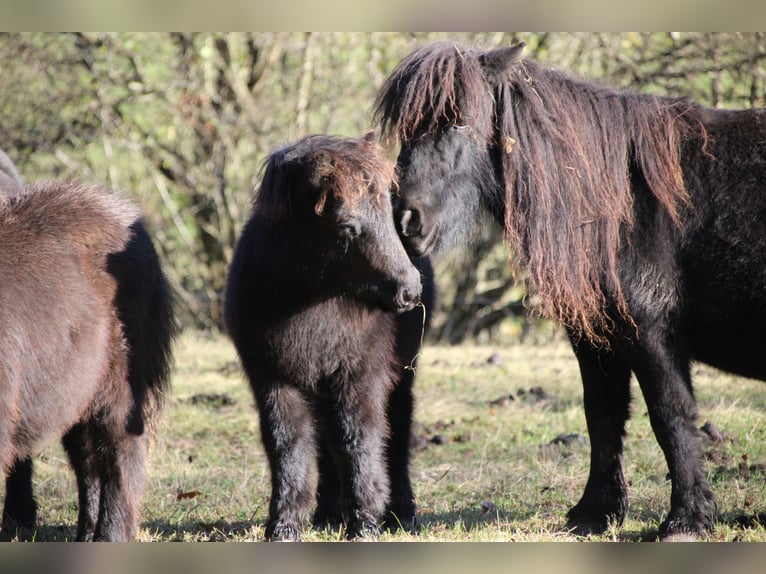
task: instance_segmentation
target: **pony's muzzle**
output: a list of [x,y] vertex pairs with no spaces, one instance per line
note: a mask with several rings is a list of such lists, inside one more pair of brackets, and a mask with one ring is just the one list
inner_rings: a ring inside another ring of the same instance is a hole
[[414,266],[410,265],[405,277],[398,287],[395,300],[397,312],[405,312],[411,310],[419,303],[422,292],[422,286],[420,274]]
[[422,215],[420,209],[413,208],[401,212],[400,221],[400,232],[402,236],[407,238],[418,237],[422,235],[423,228],[422,223]]
[[435,246],[439,233],[439,228],[438,224],[427,228],[424,223],[423,213],[420,209],[412,207],[403,211],[399,214],[398,227],[399,236],[408,254],[414,257],[420,257],[426,255]]

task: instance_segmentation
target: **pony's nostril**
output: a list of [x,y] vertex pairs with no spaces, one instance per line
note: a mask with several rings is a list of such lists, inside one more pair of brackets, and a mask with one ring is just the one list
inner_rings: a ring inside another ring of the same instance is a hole
[[414,293],[407,289],[403,289],[399,294],[397,304],[399,312],[409,311],[415,307],[419,303],[420,297],[418,293]]
[[422,229],[422,223],[420,211],[416,209],[402,211],[401,218],[400,217],[401,232],[404,237],[413,237],[421,235]]
[[400,306],[408,308],[408,309],[413,307],[419,303],[422,290],[422,287],[420,281],[420,275],[418,274],[415,278],[404,285],[400,288],[397,298]]

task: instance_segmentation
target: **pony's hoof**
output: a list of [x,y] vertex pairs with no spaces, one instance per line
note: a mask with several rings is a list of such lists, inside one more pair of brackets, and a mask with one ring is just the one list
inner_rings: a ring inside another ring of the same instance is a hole
[[300,529],[292,525],[279,525],[267,530],[265,538],[271,542],[301,542],[301,533]]
[[380,529],[377,520],[370,514],[366,512],[359,512],[357,517],[348,524],[347,529],[347,537],[349,540],[362,541],[375,541],[379,539],[380,535]]
[[683,532],[678,532],[667,535],[659,540],[662,542],[694,542],[699,541],[699,537],[696,534]]
[[565,528],[572,535],[584,537],[601,534],[607,530],[610,522],[610,518],[599,513],[591,512],[586,512],[578,505],[571,509],[567,514],[567,520]]
[[413,535],[417,530],[418,527],[414,511],[397,512],[389,509],[385,514],[381,524],[382,528],[390,532],[402,531]]
[[607,527],[600,522],[592,521],[580,521],[574,522],[570,519],[566,524],[565,529],[567,532],[575,536],[584,537],[601,534],[606,531]]

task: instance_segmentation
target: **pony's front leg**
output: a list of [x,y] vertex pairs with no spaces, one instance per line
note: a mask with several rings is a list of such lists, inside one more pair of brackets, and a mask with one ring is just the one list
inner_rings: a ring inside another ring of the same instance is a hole
[[584,535],[603,532],[612,523],[621,524],[625,517],[628,505],[627,487],[622,470],[622,452],[625,423],[629,415],[630,392],[629,387],[631,373],[627,364],[611,352],[596,349],[584,341],[576,342],[573,337],[572,342],[581,372],[584,394],[584,406],[591,448],[589,477],[581,500],[567,514],[568,521],[567,525],[575,534]]
[[98,519],[93,537],[93,541],[131,541],[138,532],[141,499],[144,489],[146,474],[146,461],[148,446],[148,438],[145,434],[135,435],[121,428],[119,432],[107,432],[101,428],[92,439],[96,447],[96,455],[101,487],[100,494]]
[[314,500],[315,490],[311,475],[311,469],[316,457],[316,447],[314,417],[302,392],[293,386],[282,384],[270,384],[264,389],[254,389],[260,417],[260,425],[263,443],[269,461],[271,473],[271,494],[268,520],[265,532],[266,539],[273,541],[299,541],[302,529],[307,525]]
[[347,539],[361,538],[374,539],[379,535],[378,520],[385,510],[389,500],[390,490],[385,458],[385,441],[387,432],[386,407],[389,381],[375,380],[376,374],[368,375],[350,384],[341,385],[337,415],[338,435],[340,443],[337,447],[340,454],[348,520],[346,525]]
[[659,345],[650,349],[651,337],[643,337],[642,342],[642,353],[634,368],[637,377],[646,402],[652,427],[659,444],[665,454],[671,478],[671,508],[668,516],[660,527],[659,535],[662,540],[681,535],[698,535],[712,530],[716,508],[715,497],[706,480],[699,434],[696,427],[696,404],[692,391],[688,359],[683,358],[683,353]]

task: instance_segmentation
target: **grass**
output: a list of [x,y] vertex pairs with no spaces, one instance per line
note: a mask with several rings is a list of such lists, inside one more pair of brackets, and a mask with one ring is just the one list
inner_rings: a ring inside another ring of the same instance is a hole
[[[418,534],[383,533],[382,541],[576,541],[564,528],[565,513],[579,498],[587,477],[589,448],[577,365],[566,342],[554,335],[549,343],[533,345],[425,346],[418,366],[416,422],[411,471],[417,498],[420,527]],[[173,389],[151,455],[151,465],[139,541],[261,541],[269,496],[269,471],[259,439],[258,422],[250,393],[239,370],[233,347],[225,338],[186,333],[177,344]],[[724,433],[724,441],[705,446],[709,479],[718,498],[720,515],[712,541],[766,541],[766,530],[758,519],[766,516],[766,427],[764,420],[766,393],[762,383],[731,377],[704,366],[693,367],[701,422],[711,421]],[[670,489],[665,462],[652,434],[642,397],[633,382],[634,405],[625,448],[625,475],[630,484],[630,511],[623,525],[589,539],[599,541],[652,541],[669,504]],[[48,445],[37,459],[35,483],[39,507],[39,528],[31,537],[37,540],[71,540],[74,536],[77,511],[74,480],[60,446]],[[307,531],[306,541],[341,540],[341,534],[335,531]]]

